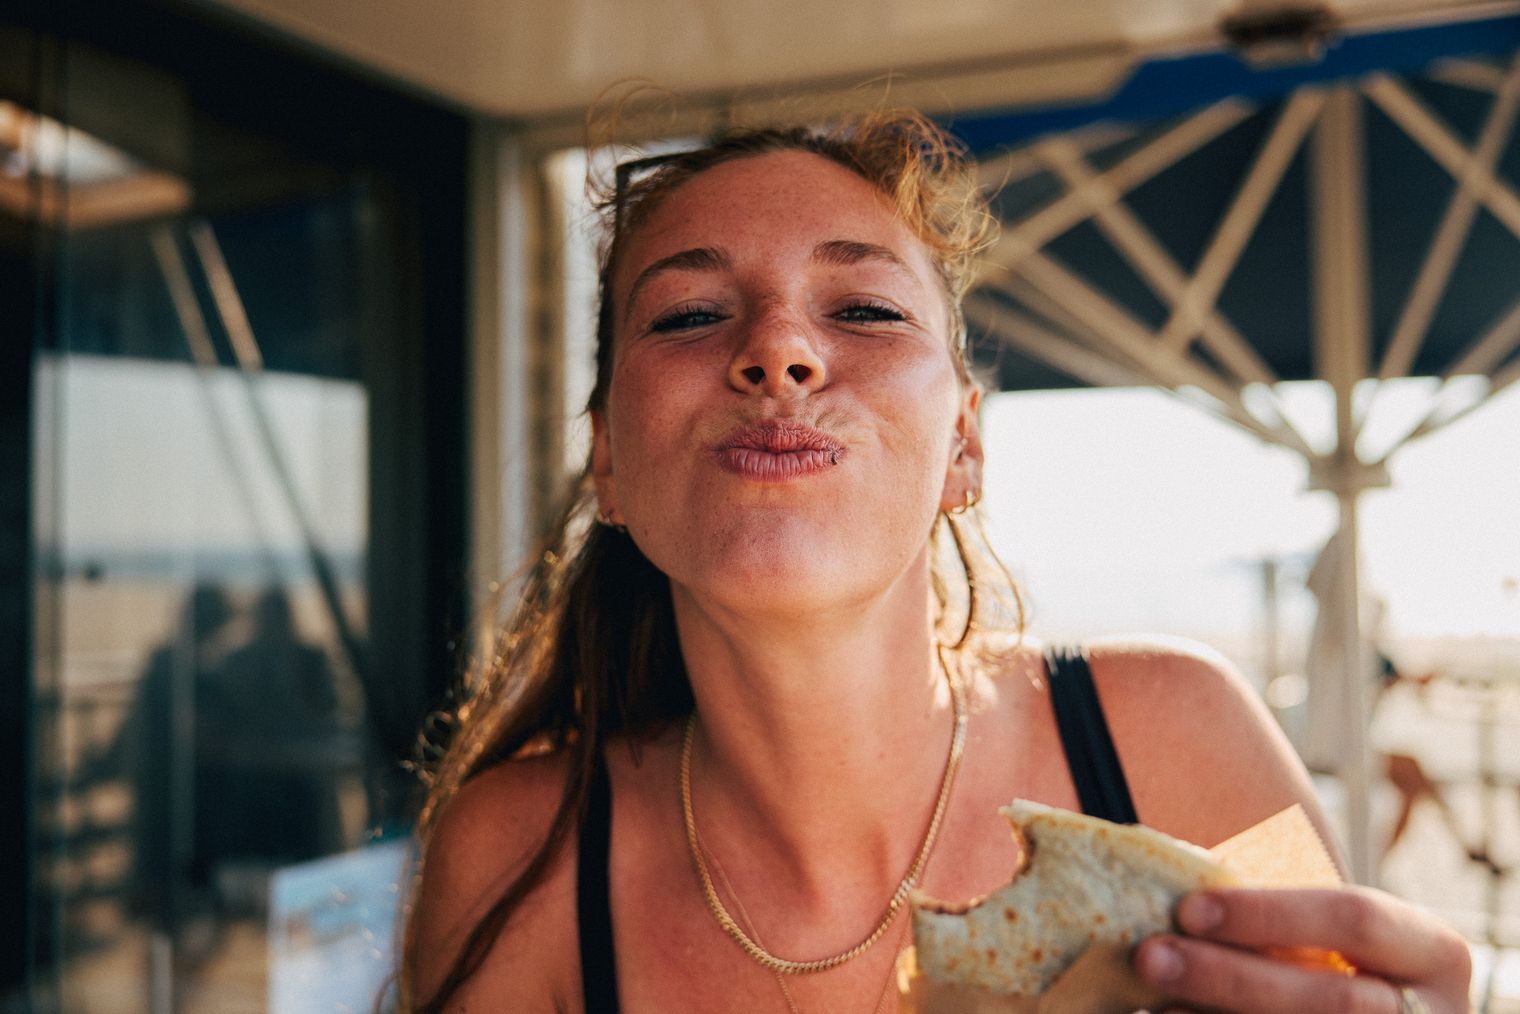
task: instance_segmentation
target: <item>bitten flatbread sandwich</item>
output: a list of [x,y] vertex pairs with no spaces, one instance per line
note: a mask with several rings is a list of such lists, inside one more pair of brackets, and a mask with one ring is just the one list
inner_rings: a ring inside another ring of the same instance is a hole
[[[1127,950],[1149,935],[1172,929],[1175,906],[1185,894],[1202,888],[1240,886],[1310,887],[1338,885],[1340,877],[1300,808],[1290,808],[1211,852],[1143,826],[1118,824],[1018,799],[1000,811],[1010,822],[1020,854],[1018,871],[1009,884],[970,904],[950,905],[917,895],[912,902],[914,949],[911,974],[979,995],[1032,997],[1045,994],[1080,957],[1096,974],[1090,985],[1061,983],[1062,991],[1077,994],[1120,989],[1117,979],[1127,973]],[[1349,968],[1338,956],[1320,952],[1285,956],[1345,971]]]
[[971,906],[952,906],[920,898],[911,906],[917,964],[923,975],[998,992],[1027,995],[1041,993],[1088,946],[1095,943],[1131,944],[1171,927],[1173,909],[1182,896],[1195,889],[1240,883],[1202,849],[1142,826],[1120,825],[1020,799],[1001,811],[1011,822],[1022,856],[1019,872],[1011,882]]

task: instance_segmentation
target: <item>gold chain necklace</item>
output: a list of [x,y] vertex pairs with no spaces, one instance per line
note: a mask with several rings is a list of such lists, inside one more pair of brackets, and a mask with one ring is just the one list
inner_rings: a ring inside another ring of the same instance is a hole
[[867,950],[881,938],[921,876],[937,837],[963,750],[967,717],[962,687],[952,676],[941,654],[940,659],[951,693],[954,711],[954,730],[938,795],[930,822],[915,858],[889,899],[884,913],[870,933],[853,947],[829,957],[807,961],[797,961],[777,957],[761,946],[737,924],[719,898],[698,842],[691,796],[690,773],[696,714],[692,713],[685,724],[680,759],[680,794],[689,854],[709,908],[722,928],[755,961],[768,969],[787,974],[798,974],[822,971],[843,964]]
[[[699,851],[710,860],[719,880],[737,908],[740,923],[756,942],[761,943],[754,921],[748,914],[717,856],[708,852],[705,846],[698,840]],[[881,1014],[891,991],[891,987],[896,977],[897,961],[895,957],[888,967],[888,973],[872,1010],[872,1014]],[[777,970],[771,970],[780,989],[790,1014],[803,1014],[792,995],[784,974]],[[904,934],[899,931],[898,940],[900,946]]]

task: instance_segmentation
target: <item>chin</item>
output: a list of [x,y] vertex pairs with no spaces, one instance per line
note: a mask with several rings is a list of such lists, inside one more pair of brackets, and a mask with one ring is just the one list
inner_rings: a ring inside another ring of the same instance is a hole
[[861,541],[869,527],[852,525],[827,532],[794,530],[797,526],[770,524],[755,530],[730,531],[708,541],[696,533],[676,553],[667,569],[658,558],[654,563],[695,597],[740,613],[809,616],[835,608],[862,603],[890,589],[899,580],[915,555],[908,546],[896,553],[882,538]]
[[724,575],[723,579],[690,587],[693,598],[711,603],[726,612],[758,619],[806,621],[869,599],[874,589],[853,586],[841,580],[838,573],[780,573],[774,571]]

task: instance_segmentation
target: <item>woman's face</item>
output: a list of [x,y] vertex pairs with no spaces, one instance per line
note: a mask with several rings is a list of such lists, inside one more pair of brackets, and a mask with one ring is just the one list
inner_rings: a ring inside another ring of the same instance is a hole
[[594,415],[593,469],[601,508],[627,527],[643,552],[683,591],[737,608],[792,612],[868,600],[926,567],[928,535],[937,510],[956,504],[979,482],[974,393],[962,387],[948,347],[948,299],[926,250],[870,183],[825,158],[802,152],[779,152],[739,159],[703,172],[666,197],[630,238],[612,282],[613,364],[605,411]]

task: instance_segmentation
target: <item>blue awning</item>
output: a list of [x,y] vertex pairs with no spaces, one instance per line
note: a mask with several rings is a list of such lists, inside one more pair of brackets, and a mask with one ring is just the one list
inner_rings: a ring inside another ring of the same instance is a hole
[[[1071,179],[1039,159],[1052,138],[1081,138],[1082,171],[1100,177],[1199,114],[1226,103],[1241,110],[1227,127],[1122,193],[1123,210],[1139,223],[1184,276],[1194,275],[1293,95],[1339,91],[1356,95],[1355,129],[1363,167],[1354,189],[1365,224],[1369,374],[1402,357],[1387,357],[1440,226],[1458,192],[1459,158],[1472,156],[1510,78],[1512,54],[1520,51],[1520,15],[1342,36],[1314,64],[1259,68],[1229,50],[1164,57],[1143,64],[1112,94],[1091,102],[1038,109],[997,110],[958,116],[949,125],[982,159],[1023,151],[1033,154],[1034,169],[1017,173],[994,195],[994,208],[1010,232],[1073,194]],[[1311,155],[1319,125],[1313,126],[1299,142],[1209,308],[1247,341],[1275,381],[1320,377],[1312,269],[1315,231]],[[1520,302],[1520,212],[1507,223],[1500,214],[1520,174],[1520,146],[1510,125],[1492,166],[1498,190],[1479,201],[1469,226],[1456,232],[1461,246],[1412,358],[1399,373],[1439,376],[1471,363],[1472,345],[1502,329]],[[1167,326],[1174,304],[1091,212],[1055,235],[1040,238],[1039,257],[1076,276],[1154,336]],[[1003,272],[994,270],[972,298],[1078,346],[1094,344],[1052,308],[1070,294],[1041,294],[1017,255]],[[1008,328],[972,327],[976,356],[1005,390],[1093,383],[1030,351],[1029,341],[1009,341]],[[1238,388],[1253,379],[1233,373],[1212,343],[1196,339],[1183,349],[1188,363]],[[1513,348],[1495,361],[1479,360],[1489,374],[1518,361]],[[1421,123],[1450,142],[1434,155]]]
[[1502,56],[1520,49],[1520,14],[1499,17],[1332,37],[1320,59],[1308,64],[1258,68],[1230,49],[1154,58],[1139,65],[1113,93],[1092,101],[1041,107],[977,111],[945,119],[945,123],[978,157],[1050,133],[1076,130],[1099,123],[1146,124],[1164,121],[1231,97],[1269,105],[1300,88],[1357,78],[1372,72],[1416,76],[1440,60],[1462,56]]

